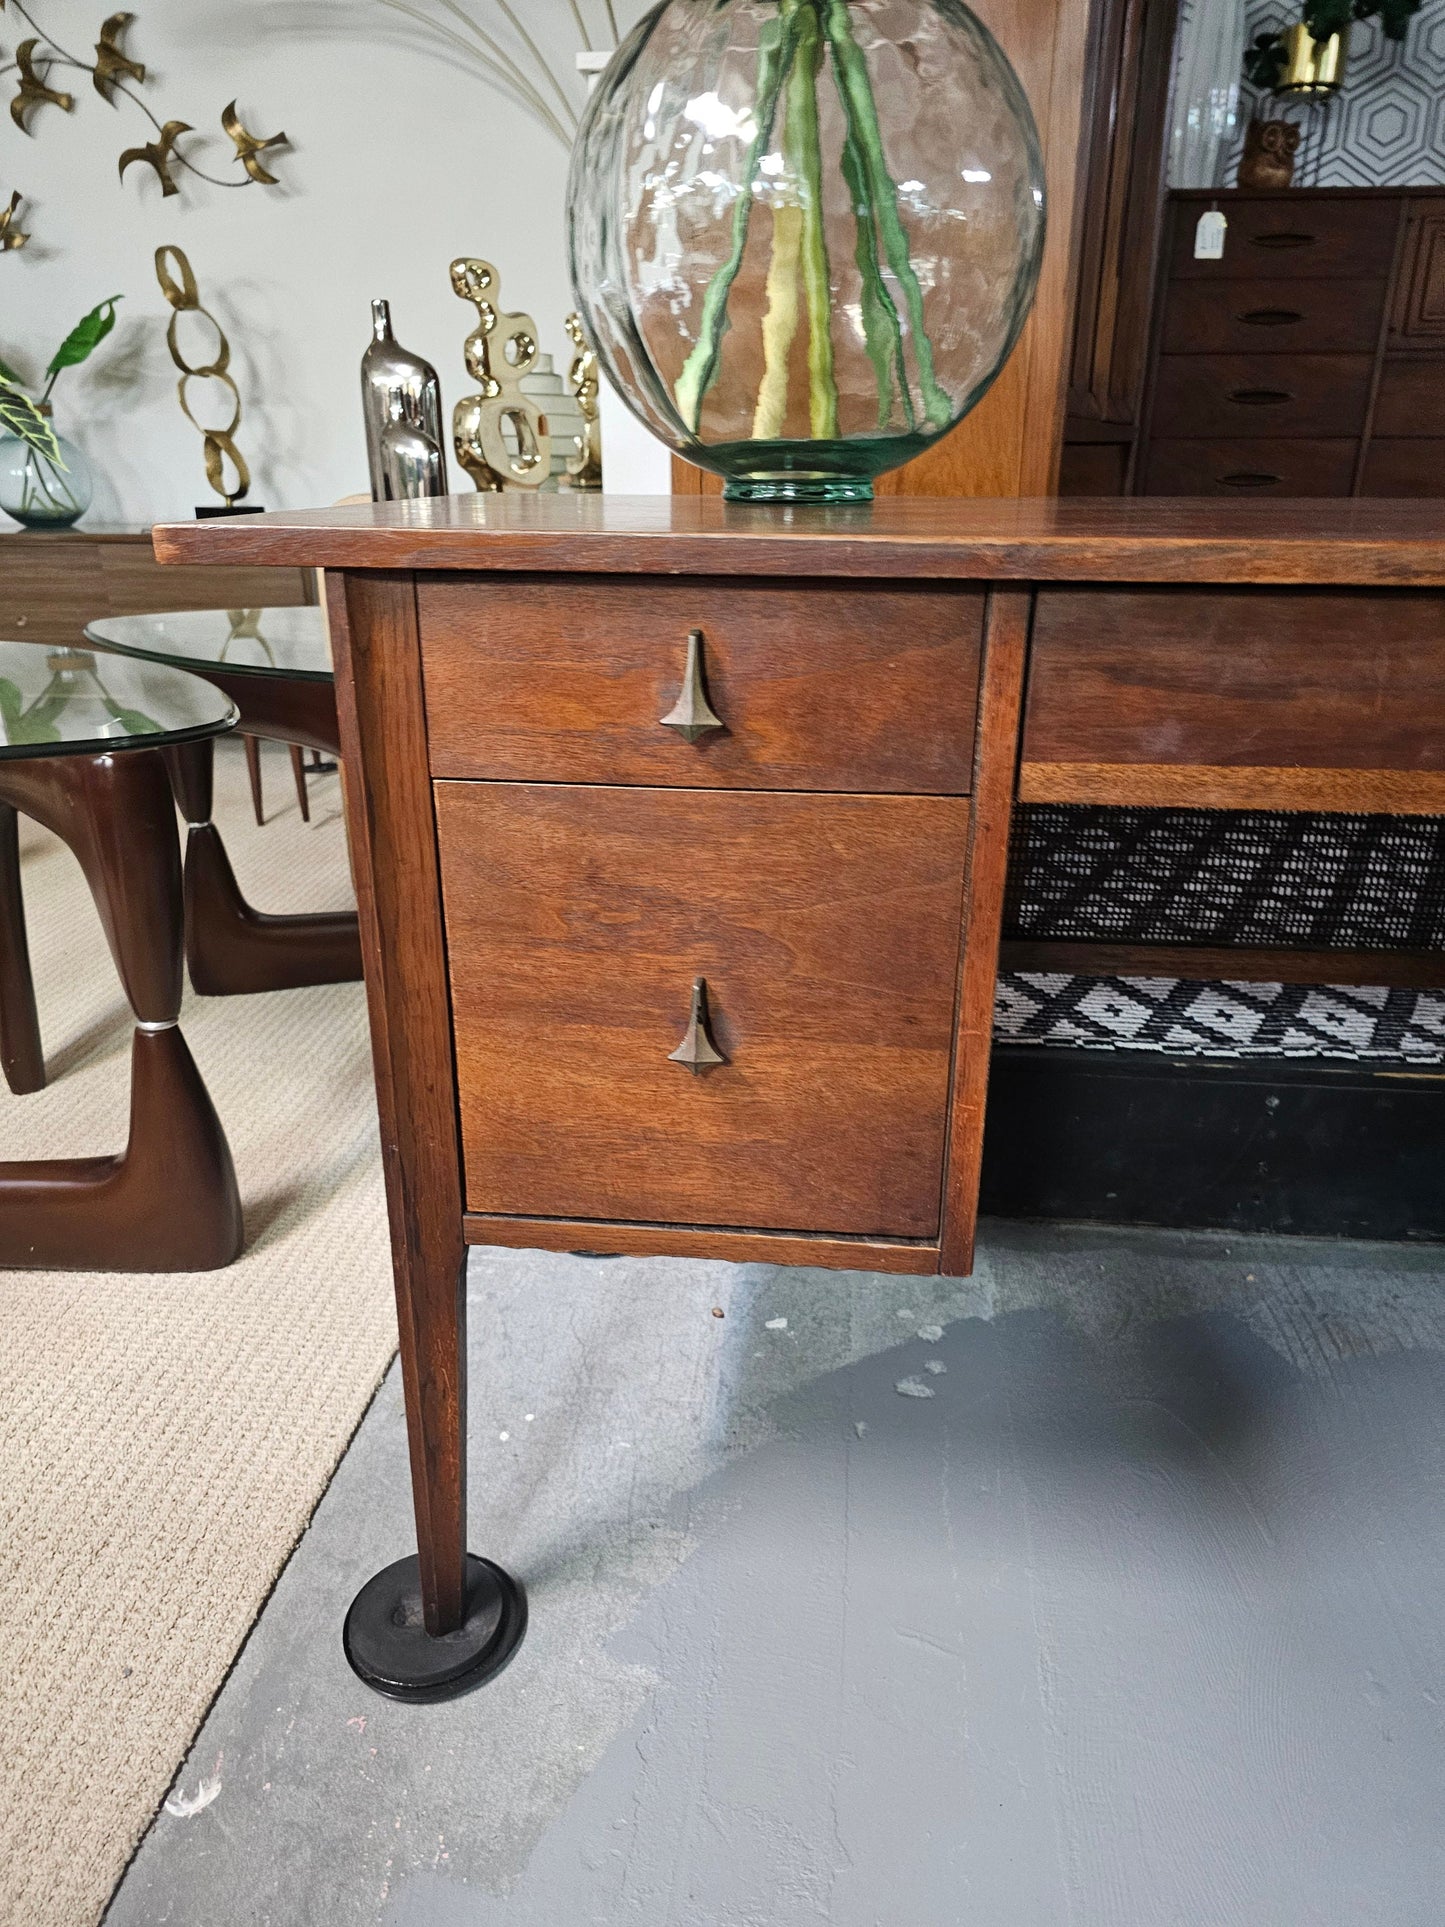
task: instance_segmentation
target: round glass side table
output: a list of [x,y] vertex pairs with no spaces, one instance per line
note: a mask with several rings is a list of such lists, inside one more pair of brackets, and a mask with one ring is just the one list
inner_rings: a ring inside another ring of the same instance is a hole
[[[103,652],[199,673],[222,689],[237,705],[242,732],[339,756],[333,673],[324,613],[317,605],[280,608],[207,610],[97,618],[86,626],[86,639]],[[201,994],[224,995],[359,980],[362,966],[355,912],[278,916],[255,910],[243,897],[213,818],[212,753],[208,744],[181,751],[169,759],[176,796],[188,825],[185,871],[187,955],[193,987]]]
[[0,1059],[14,1091],[38,1090],[46,1080],[28,956],[17,844],[17,811],[43,824],[69,845],[84,871],[134,1018],[128,1144],[117,1156],[0,1163],[0,1266],[155,1271],[211,1270],[232,1262],[243,1242],[240,1202],[229,1144],[179,1027],[183,979],[183,896],[172,793],[163,756],[205,745],[237,723],[237,709],[223,692],[197,677],[150,663],[99,659],[88,650],[0,640]]

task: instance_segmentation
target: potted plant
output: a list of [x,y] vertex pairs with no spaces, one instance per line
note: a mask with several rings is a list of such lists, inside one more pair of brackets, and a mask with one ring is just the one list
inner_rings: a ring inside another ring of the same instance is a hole
[[27,527],[55,529],[72,526],[90,504],[93,486],[89,466],[81,452],[53,430],[50,396],[61,371],[82,364],[114,327],[117,296],[109,298],[85,315],[63,340],[47,365],[45,385],[37,397],[29,394],[21,377],[0,359],[0,509]]

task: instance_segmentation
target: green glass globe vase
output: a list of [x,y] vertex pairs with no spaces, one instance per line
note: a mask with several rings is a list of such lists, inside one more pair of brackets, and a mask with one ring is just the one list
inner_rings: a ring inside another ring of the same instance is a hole
[[987,392],[1017,339],[1035,292],[1044,232],[1043,179],[1037,131],[1025,96],[997,43],[961,0],[662,0],[626,38],[595,90],[575,146],[569,187],[571,269],[576,297],[609,378],[639,419],[683,456],[722,475],[734,500],[868,500],[876,476],[909,460],[950,431]]

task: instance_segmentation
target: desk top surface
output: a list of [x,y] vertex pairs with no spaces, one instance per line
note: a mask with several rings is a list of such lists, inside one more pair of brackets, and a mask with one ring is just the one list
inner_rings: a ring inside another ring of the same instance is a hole
[[572,493],[536,496],[516,492],[314,510],[156,527],[153,541],[161,562],[309,566],[340,569],[557,571],[587,573],[798,575],[1099,582],[1189,582],[1430,587],[1445,585],[1445,503],[1438,501],[1303,500],[1235,503],[1183,498],[987,500],[886,498],[869,505],[791,507],[726,503],[715,497],[626,497]]

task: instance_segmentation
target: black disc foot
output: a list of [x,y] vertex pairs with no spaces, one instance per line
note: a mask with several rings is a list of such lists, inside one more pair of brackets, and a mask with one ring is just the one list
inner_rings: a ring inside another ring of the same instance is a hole
[[435,1639],[426,1633],[422,1613],[419,1561],[415,1554],[380,1571],[361,1589],[349,1608],[343,1631],[343,1645],[348,1664],[367,1685],[390,1697],[417,1703],[454,1698],[486,1682],[508,1663],[522,1640],[527,1620],[526,1595],[520,1584],[492,1561],[467,1555],[468,1607],[462,1627]]

